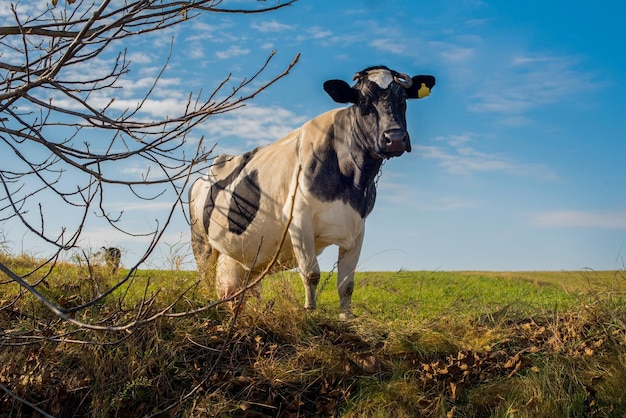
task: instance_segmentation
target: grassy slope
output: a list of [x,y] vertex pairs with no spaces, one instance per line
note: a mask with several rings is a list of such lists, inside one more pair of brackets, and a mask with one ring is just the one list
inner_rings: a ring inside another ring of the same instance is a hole
[[[624,301],[626,280],[620,272],[400,272],[358,274],[354,302],[357,319],[349,323],[339,323],[333,278],[326,283],[320,297],[320,309],[313,313],[302,312],[302,287],[296,275],[287,272],[265,279],[262,301],[251,300],[232,327],[231,314],[221,309],[179,319],[162,319],[127,333],[87,332],[58,320],[27,294],[12,303],[19,289],[14,284],[0,284],[0,308],[0,333],[0,383],[18,395],[56,416],[141,416],[173,406],[166,414],[181,416],[427,416],[622,416],[626,411],[626,342]],[[202,286],[194,288],[196,273],[143,271],[105,302],[78,312],[76,318],[93,323],[99,320],[123,322],[139,315],[145,316],[172,302],[183,289],[192,288],[174,308],[179,311],[203,305],[211,295]],[[96,283],[83,279],[85,271],[66,265],[49,274],[38,288],[56,303],[69,307],[91,299]],[[0,411],[12,411],[13,416],[29,416],[32,410],[0,391]],[[115,281],[104,272],[95,272],[98,287]],[[144,294],[155,297],[150,305],[137,305]],[[26,271],[29,264],[23,260],[8,260]],[[40,280],[44,270],[29,276],[30,283]]]

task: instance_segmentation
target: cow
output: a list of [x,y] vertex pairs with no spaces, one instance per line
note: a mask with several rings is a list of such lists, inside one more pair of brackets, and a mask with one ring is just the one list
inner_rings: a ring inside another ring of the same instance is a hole
[[215,158],[207,174],[194,182],[189,191],[189,203],[192,249],[200,272],[214,271],[218,296],[224,298],[233,295],[243,287],[249,274],[255,275],[264,270],[278,252],[283,233],[288,231],[280,249],[280,268],[287,269],[297,267],[305,287],[305,310],[316,309],[316,289],[321,277],[317,257],[327,245],[339,246],[337,285],[340,301],[340,319],[352,318],[351,301],[354,288],[354,275],[363,242],[365,220],[373,208],[376,196],[377,176],[384,160],[410,152],[411,146],[406,120],[406,99],[422,98],[429,95],[436,79],[430,75],[409,76],[382,66],[375,66],[356,73],[353,86],[342,80],[327,80],[322,87],[334,101],[349,106],[329,111],[314,118],[276,142],[236,156],[220,155]]
[[121,251],[119,248],[111,247],[102,247],[104,255],[104,259],[106,267],[110,270],[112,274],[116,274],[120,266],[121,258]]

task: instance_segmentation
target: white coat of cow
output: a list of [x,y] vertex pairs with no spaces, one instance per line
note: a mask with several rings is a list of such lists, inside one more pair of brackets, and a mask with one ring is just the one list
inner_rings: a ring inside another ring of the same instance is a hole
[[316,288],[321,277],[317,257],[326,246],[335,245],[339,247],[337,287],[340,299],[341,318],[351,317],[351,299],[354,287],[354,275],[363,242],[365,219],[373,207],[376,194],[376,177],[384,160],[410,151],[411,147],[406,125],[406,99],[427,97],[435,83],[434,77],[428,75],[408,76],[381,66],[367,68],[355,75],[356,84],[352,86],[341,80],[330,80],[324,83],[324,90],[338,103],[352,103],[349,107],[332,110],[316,117],[278,141],[238,156],[221,155],[217,157],[207,175],[195,181],[189,192],[192,247],[199,270],[204,273],[215,267],[218,296],[227,297],[240,290],[249,272],[256,273],[264,270],[277,251],[284,231],[291,218],[286,238],[281,249],[281,266],[285,268],[297,267],[305,286],[305,309],[316,308]]

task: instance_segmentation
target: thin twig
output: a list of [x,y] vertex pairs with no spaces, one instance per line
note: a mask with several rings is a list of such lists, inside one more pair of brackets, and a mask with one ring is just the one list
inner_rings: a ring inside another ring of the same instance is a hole
[[49,418],[55,418],[54,416],[49,414],[30,402],[25,399],[20,397],[14,393],[4,385],[0,382],[0,389],[6,393],[13,399],[17,401],[26,405],[43,416]]

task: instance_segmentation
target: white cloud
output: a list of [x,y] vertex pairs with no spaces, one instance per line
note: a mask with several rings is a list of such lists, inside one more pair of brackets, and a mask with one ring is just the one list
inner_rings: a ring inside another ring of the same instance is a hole
[[446,66],[453,74],[459,71],[456,67],[460,65],[467,66],[470,61],[476,57],[477,52],[484,42],[481,37],[471,32],[462,33],[457,29],[453,30],[441,29],[429,30],[425,28],[404,30],[402,23],[394,26],[382,25],[376,21],[364,21],[361,26],[367,30],[367,35],[370,40],[369,45],[381,52],[398,55],[407,58],[414,58],[417,63],[427,61],[430,66],[438,57],[442,65]]
[[469,200],[463,197],[457,196],[442,195],[439,192],[435,193],[421,191],[412,186],[402,182],[403,178],[397,178],[393,172],[384,172],[380,180],[377,195],[377,205],[387,203],[397,207],[411,207],[418,211],[431,212],[453,211],[476,208],[481,206],[477,200]]
[[152,58],[147,54],[143,52],[134,52],[130,54],[129,54],[127,58],[132,64],[148,64],[152,62]]
[[409,48],[409,45],[398,41],[398,39],[390,38],[380,38],[382,39],[377,39],[369,43],[371,46],[383,52],[388,53],[399,55],[405,55]]
[[586,211],[562,210],[560,211],[551,211],[532,214],[530,217],[531,224],[535,226],[542,227],[558,228],[577,227],[599,228],[608,229],[626,229],[626,210],[608,211]]
[[447,142],[450,146],[458,146],[466,143],[471,140],[470,139],[470,135],[468,134],[451,134],[453,135],[443,136],[439,136],[434,139],[439,142],[443,141]]
[[[142,102],[141,112],[147,117],[164,118],[176,116],[183,114],[187,104],[186,100],[175,98],[168,98],[166,99],[149,99]],[[128,109],[132,110],[136,109],[141,100],[138,99],[120,99],[113,102],[109,108],[124,111]]]
[[290,31],[294,29],[294,26],[281,23],[275,20],[270,21],[256,22],[251,24],[251,28],[259,31],[264,33],[273,32],[279,32]]
[[468,27],[481,27],[490,22],[493,19],[481,18],[476,18],[474,19],[470,19],[466,21],[465,22]]
[[320,39],[329,37],[333,35],[333,32],[329,30],[326,30],[318,26],[317,26],[312,27],[307,29],[307,33],[314,39]]
[[210,135],[223,137],[227,136],[232,137],[237,137],[251,141],[255,145],[263,145],[279,139],[301,125],[309,119],[305,116],[298,116],[289,110],[279,107],[260,107],[252,105],[248,105],[235,111],[216,117],[212,118],[202,126]]
[[332,31],[326,29],[319,26],[313,26],[300,31],[299,35],[295,39],[299,42],[307,41],[311,40],[316,41],[322,41],[325,45],[328,40],[335,38]]
[[352,34],[332,35],[328,37],[321,40],[321,44],[327,47],[332,47],[338,45],[340,45],[343,49],[351,45],[357,44],[365,41],[365,35],[358,33],[360,34]]
[[[128,78],[120,80],[116,83],[116,87],[122,87],[121,89],[110,92],[118,94],[123,97],[133,97],[139,92],[143,94],[153,87],[157,77],[149,73],[147,76],[134,79]],[[151,97],[165,97],[169,98],[176,97],[181,97],[184,93],[178,88],[181,86],[182,82],[180,78],[169,78],[163,77],[159,79],[157,84],[152,93]],[[172,87],[175,89],[166,89],[166,87]]]
[[113,59],[108,59],[105,57],[95,57],[78,65],[65,67],[62,69],[63,79],[75,81],[87,81],[97,79],[103,79],[109,75],[110,75],[114,67],[115,63]]
[[482,152],[470,146],[473,134],[462,134],[458,135],[441,136],[434,139],[438,142],[446,142],[444,146],[424,146],[418,145],[418,151],[423,158],[431,159],[437,161],[439,165],[449,172],[457,174],[465,174],[473,172],[504,172],[513,175],[524,177],[533,177],[548,181],[555,181],[559,177],[548,167],[542,164],[526,163],[517,163],[504,156]]
[[222,59],[227,59],[231,58],[245,55],[249,53],[250,53],[250,49],[244,48],[242,48],[236,45],[234,45],[223,51],[217,51],[215,54],[217,58]]
[[450,44],[440,51],[440,55],[445,61],[452,62],[462,62],[467,60],[473,57],[474,53],[474,48],[464,47]]
[[205,54],[204,55],[204,50],[198,45],[194,45],[189,48],[188,47],[187,53],[189,57],[190,58],[194,60],[199,60],[204,58]]
[[[148,212],[158,212],[167,211],[171,210],[172,206],[179,204],[175,202],[145,201],[140,201],[132,203],[127,202],[111,202],[107,204],[107,208],[127,212],[134,211],[138,211],[143,213]],[[137,174],[140,171],[134,171],[133,173]],[[128,172],[125,168],[123,171],[124,173]]]
[[224,34],[226,30],[232,28],[233,24],[226,22],[222,22],[219,24],[210,24],[206,22],[199,20],[194,20],[192,23],[193,30],[186,33],[185,42],[192,42],[201,41],[203,42],[208,40],[215,41],[216,33],[220,35]]
[[[8,7],[9,3],[5,2],[5,7],[0,7],[0,22],[4,25],[11,26],[16,24],[15,15],[19,16],[22,24],[27,20],[30,20],[30,18],[44,14],[49,8],[48,2],[21,2],[19,1],[10,3],[13,7]],[[14,15],[13,9],[15,9],[15,13]]]
[[[149,99],[143,100],[143,97],[152,86],[154,79],[149,77],[133,81],[128,80],[118,83],[117,87],[124,86],[124,89],[118,89],[106,92],[120,95],[116,97],[104,96],[99,91],[92,94],[89,98],[88,103],[93,109],[102,109],[106,107],[109,117],[116,117],[116,110],[118,115],[129,110],[133,111],[137,109],[138,105],[143,104],[137,120],[149,121],[178,116],[184,113],[188,106],[188,97],[184,95],[184,91],[172,88],[161,88],[165,85],[175,87],[180,85],[179,79],[162,79],[153,90]],[[63,108],[74,110],[85,110],[81,104],[56,93],[54,97],[45,98],[45,100],[51,100],[54,105]]]
[[532,119],[528,117],[518,114],[510,115],[502,117],[499,121],[500,124],[505,125],[517,127],[526,126],[532,124]]
[[491,71],[492,76],[480,85],[473,104],[469,106],[470,110],[478,112],[493,112],[513,114],[520,114],[534,108],[558,102],[566,97],[584,94],[598,85],[591,73],[587,73],[577,70],[578,60],[573,57],[564,56],[534,55],[517,55],[505,62],[495,70]]

